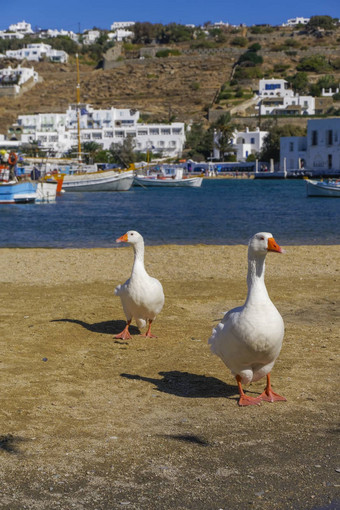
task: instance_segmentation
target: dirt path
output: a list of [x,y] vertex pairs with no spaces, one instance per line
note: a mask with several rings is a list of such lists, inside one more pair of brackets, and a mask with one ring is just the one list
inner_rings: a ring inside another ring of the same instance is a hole
[[[120,302],[113,294],[114,287],[129,276],[132,260],[132,249],[56,250],[0,250],[0,263],[2,268],[0,337],[1,341],[0,509],[137,509],[145,510],[178,509],[209,510],[259,509],[263,510],[336,508],[340,503],[340,458],[336,457],[338,445],[339,305],[339,247],[289,247],[285,255],[267,255],[266,281],[269,294],[284,318],[286,331],[283,349],[272,373],[273,388],[288,398],[287,403],[264,404],[251,408],[238,408],[235,381],[219,359],[210,353],[207,342],[212,329],[226,310],[243,303],[246,291],[246,246],[167,246],[146,248],[146,268],[163,282],[167,302],[153,329],[158,339],[142,339],[134,327],[132,341],[114,340],[114,334],[122,329],[124,318]],[[248,389],[256,394],[263,390],[263,379]]]

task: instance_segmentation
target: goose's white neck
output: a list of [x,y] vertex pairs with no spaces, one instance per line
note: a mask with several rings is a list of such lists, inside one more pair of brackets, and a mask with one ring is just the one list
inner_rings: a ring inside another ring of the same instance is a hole
[[134,261],[132,271],[132,275],[143,272],[145,272],[144,261],[144,242],[142,241],[135,244],[133,244],[134,256]]
[[265,268],[265,258],[266,254],[258,254],[254,255],[248,255],[248,271],[247,278],[248,292],[246,301],[246,305],[255,303],[257,304],[261,304],[261,302],[267,301],[269,298],[265,284],[264,280]]

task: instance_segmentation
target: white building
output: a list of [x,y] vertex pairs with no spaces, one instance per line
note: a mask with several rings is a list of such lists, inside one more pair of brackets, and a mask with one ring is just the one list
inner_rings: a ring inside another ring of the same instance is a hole
[[72,31],[68,31],[63,29],[60,30],[56,29],[48,29],[40,32],[39,35],[40,38],[53,38],[61,36],[65,36],[69,37],[72,41],[78,42],[79,36]]
[[[139,112],[135,110],[110,108],[110,109],[95,110],[89,105],[82,104],[80,108],[80,134],[82,143],[93,141],[101,145],[106,150],[110,148],[112,144],[121,143],[128,137],[132,137],[136,151],[145,152],[149,150],[160,153],[164,156],[175,157],[181,155],[185,141],[185,132],[184,123],[158,124],[139,124]],[[71,105],[65,114],[51,114],[20,115],[14,128],[22,132],[21,139],[23,143],[30,143],[37,140],[43,148],[50,149],[61,155],[77,145],[78,136],[77,121],[77,105]]]
[[15,93],[18,94],[22,85],[23,85],[30,80],[37,82],[39,78],[38,73],[34,71],[34,68],[28,68],[22,67],[18,64],[17,68],[8,67],[0,70],[0,90],[4,87],[14,87]]
[[116,40],[117,42],[121,42],[126,39],[134,36],[134,33],[131,31],[123,29],[117,29],[113,32],[108,34],[108,38],[111,40]]
[[17,50],[6,50],[6,56],[10,58],[14,58],[20,60],[24,59],[34,61],[39,61],[45,58],[53,62],[57,62],[64,63],[68,61],[68,55],[65,51],[52,49],[50,45],[43,43],[32,43],[21,49]]
[[31,24],[24,21],[13,24],[11,24],[8,29],[8,30],[13,32],[17,32],[28,35],[28,34],[32,34],[34,33],[32,29]]
[[273,115],[277,114],[284,115],[315,115],[315,98],[311,96],[300,96],[299,94],[295,94],[293,90],[288,88],[288,82],[283,79],[272,79],[263,79],[259,81],[259,91],[258,89],[259,101],[254,109],[258,110],[260,115]]
[[8,40],[15,39],[23,39],[25,36],[25,34],[18,32],[14,32],[0,31],[0,39]]
[[308,120],[306,137],[282,137],[280,141],[280,163],[281,169],[285,168],[288,170],[295,170],[302,167],[310,171],[323,172],[325,173],[340,170],[340,118],[326,118],[324,119],[318,119]]
[[84,33],[83,34],[83,44],[88,45],[94,44],[96,40],[100,37],[100,31],[98,30],[89,30]]
[[298,17],[294,18],[292,18],[287,20],[287,22],[282,24],[282,26],[293,26],[301,24],[304,25],[308,24],[308,23],[310,20],[310,18]]
[[134,21],[123,21],[119,22],[113,22],[110,28],[112,32],[118,29],[125,29],[131,27],[132,27],[136,24],[135,23]]
[[[230,142],[231,146],[231,150],[236,156],[237,162],[244,162],[251,154],[255,155],[261,151],[263,144],[264,139],[268,133],[267,131],[262,131],[258,128],[254,131],[249,131],[249,127],[244,131],[235,131],[232,136]],[[221,154],[218,148],[218,132],[214,132],[214,142],[213,158],[217,160],[221,159]]]

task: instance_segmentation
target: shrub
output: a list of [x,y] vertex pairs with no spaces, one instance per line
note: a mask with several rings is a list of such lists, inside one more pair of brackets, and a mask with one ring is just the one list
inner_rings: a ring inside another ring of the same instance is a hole
[[248,41],[245,37],[239,36],[238,36],[233,39],[232,38],[231,44],[234,46],[244,47],[247,46],[248,42]]

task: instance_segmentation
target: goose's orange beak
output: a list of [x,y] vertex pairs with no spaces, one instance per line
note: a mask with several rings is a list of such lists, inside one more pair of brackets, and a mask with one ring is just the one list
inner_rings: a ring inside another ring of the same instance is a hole
[[118,243],[122,242],[126,242],[128,241],[128,237],[127,234],[124,234],[124,235],[116,239],[117,244]]
[[268,239],[268,251],[272,251],[280,253],[284,253],[283,252],[282,248],[278,245],[274,239],[272,237]]

